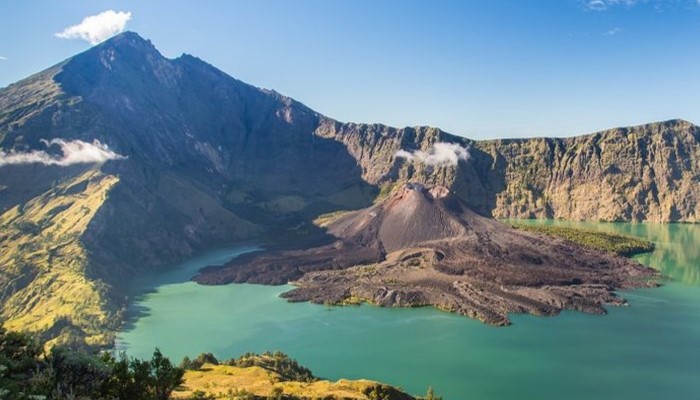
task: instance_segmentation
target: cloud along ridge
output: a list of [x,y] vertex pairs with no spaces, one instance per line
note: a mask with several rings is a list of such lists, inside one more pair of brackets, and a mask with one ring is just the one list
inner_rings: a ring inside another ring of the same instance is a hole
[[438,142],[432,145],[427,151],[417,150],[410,152],[402,149],[395,153],[395,158],[403,158],[410,162],[419,162],[431,166],[454,166],[458,165],[459,161],[467,161],[469,158],[469,148],[456,143]]
[[125,159],[126,157],[111,150],[107,145],[95,140],[91,143],[78,140],[67,140],[61,139],[43,140],[42,138],[41,142],[48,147],[57,146],[62,154],[50,154],[43,150],[32,150],[27,152],[7,151],[0,150],[0,166],[8,165],[29,164],[39,164],[57,166],[67,166],[77,164],[103,163],[109,160],[116,160]]

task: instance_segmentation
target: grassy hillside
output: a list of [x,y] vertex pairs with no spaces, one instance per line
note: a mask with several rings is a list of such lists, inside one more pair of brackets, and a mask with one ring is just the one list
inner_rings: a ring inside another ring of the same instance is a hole
[[90,345],[108,344],[111,338],[105,335],[105,329],[114,317],[114,306],[108,303],[107,286],[102,282],[89,279],[86,274],[89,255],[81,242],[81,238],[95,214],[105,200],[110,189],[118,182],[118,178],[93,169],[65,182],[24,204],[11,208],[0,216],[0,266],[0,280],[2,308],[1,316],[7,328],[11,329],[42,333],[45,338],[51,338],[47,345],[71,342],[84,342]]
[[184,376],[184,382],[173,394],[173,399],[187,399],[196,396],[230,399],[334,399],[361,400],[367,399],[402,400],[410,400],[415,398],[394,387],[369,380],[348,380],[342,379],[334,382],[314,377],[310,371],[282,353],[278,353],[246,354],[237,359],[226,360],[220,363],[210,355],[200,355],[191,365],[184,362],[186,369]]
[[217,398],[229,398],[232,394],[233,398],[245,398],[246,394],[261,398],[273,398],[279,394],[287,398],[301,398],[324,399],[328,398],[351,399],[368,399],[367,394],[379,387],[385,387],[387,392],[392,389],[373,381],[363,380],[350,381],[341,379],[335,382],[320,380],[312,382],[283,381],[279,374],[257,366],[245,367],[206,364],[199,370],[186,372],[184,376],[185,381],[180,390],[176,390],[173,394],[173,399],[186,399],[191,397],[198,391]]
[[513,227],[520,230],[562,238],[581,245],[603,251],[610,252],[626,256],[653,251],[654,247],[653,243],[648,241],[629,236],[584,229],[567,227],[539,225],[531,225],[520,223],[512,223]]

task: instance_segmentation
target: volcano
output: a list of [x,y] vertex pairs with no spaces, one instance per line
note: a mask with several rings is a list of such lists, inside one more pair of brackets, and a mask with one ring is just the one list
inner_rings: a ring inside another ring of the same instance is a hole
[[334,239],[331,243],[308,249],[252,253],[221,267],[207,267],[193,280],[205,284],[224,284],[234,282],[273,284],[292,283],[298,287],[281,295],[290,301],[309,301],[321,304],[342,304],[366,302],[383,306],[432,306],[471,317],[493,325],[510,325],[509,314],[522,313],[554,315],[567,308],[602,315],[605,304],[624,304],[625,300],[615,295],[614,289],[653,286],[654,271],[632,260],[613,254],[596,251],[567,241],[520,231],[496,220],[479,215],[445,187],[408,183],[393,191],[387,198],[369,208],[344,214],[326,225],[326,232]]

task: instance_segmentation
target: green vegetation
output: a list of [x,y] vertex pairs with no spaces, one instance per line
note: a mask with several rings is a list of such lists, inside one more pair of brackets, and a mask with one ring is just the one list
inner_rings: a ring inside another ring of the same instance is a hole
[[318,380],[309,369],[299,365],[297,361],[289,357],[285,354],[278,351],[273,353],[267,351],[261,355],[251,353],[247,353],[236,359],[228,360],[222,363],[233,367],[246,368],[256,366],[277,373],[286,381],[313,382]]
[[201,369],[204,364],[209,364],[218,365],[219,363],[215,356],[211,353],[202,353],[193,360],[192,360],[187,356],[184,357],[179,366],[182,370],[197,370]]
[[442,397],[435,394],[434,389],[431,387],[429,387],[427,391],[427,393],[424,399],[427,400],[442,400]]
[[384,184],[380,186],[380,190],[375,199],[374,198],[374,203],[376,204],[388,197],[391,192],[392,192],[397,185],[397,183],[395,182],[390,182]]
[[315,377],[308,369],[281,352],[267,352],[262,354],[247,353],[238,358],[219,362],[211,353],[203,353],[191,361],[187,356],[180,365],[186,369],[184,378],[185,383],[173,393],[173,398],[185,399],[277,400],[326,399],[369,400],[443,400],[429,387],[426,397],[413,397],[395,387],[368,380],[341,380],[333,382]]
[[[3,268],[0,278],[0,287],[3,291],[2,307],[0,315],[8,329],[25,331],[40,334],[47,347],[58,344],[63,345],[98,347],[111,344],[112,338],[110,332],[120,318],[118,304],[108,294],[110,287],[100,280],[88,278],[89,253],[80,239],[85,233],[94,216],[103,204],[109,191],[118,181],[117,177],[105,174],[96,169],[91,169],[58,185],[47,192],[20,206],[13,207],[0,215],[0,264]],[[77,186],[83,187],[84,191],[75,193],[67,189]]]
[[619,255],[628,256],[652,251],[654,247],[653,243],[648,241],[628,236],[585,229],[555,226],[541,225],[529,225],[520,223],[512,224],[515,229],[523,230],[534,233],[552,236],[559,237],[584,246],[603,251],[615,253]]
[[[48,353],[43,344],[29,334],[8,331],[0,325],[0,400],[165,400],[169,399],[206,400],[218,399],[241,400],[299,400],[303,399],[417,400],[395,387],[365,380],[332,382],[315,377],[311,371],[281,352],[257,354],[247,353],[238,358],[219,362],[212,353],[202,353],[193,360],[186,356],[178,368],[156,348],[150,361],[130,358],[123,353],[116,356],[110,353],[90,353],[55,344]],[[440,400],[430,387],[424,400]]]
[[349,210],[339,210],[341,211],[336,211],[320,215],[313,220],[313,224],[319,227],[326,227],[330,224],[351,211]]
[[150,361],[126,357],[125,353],[115,357],[109,353],[95,354],[74,350],[58,345],[53,347],[48,354],[44,352],[43,347],[36,339],[27,334],[7,331],[0,326],[0,398],[4,400],[55,399],[85,399],[96,400],[100,399],[121,400],[168,400],[174,389],[183,383],[184,370],[176,367],[156,348]]

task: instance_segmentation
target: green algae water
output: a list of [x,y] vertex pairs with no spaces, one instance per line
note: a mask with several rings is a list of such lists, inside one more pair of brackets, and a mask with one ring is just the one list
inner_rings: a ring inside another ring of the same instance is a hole
[[655,252],[635,257],[641,262],[658,269],[667,277],[662,288],[620,293],[629,300],[630,307],[611,308],[605,317],[567,311],[558,317],[513,316],[513,326],[502,328],[491,327],[469,319],[428,308],[412,309],[391,309],[368,306],[328,307],[304,303],[291,305],[277,296],[290,288],[251,285],[201,286],[186,280],[201,266],[222,263],[236,255],[254,248],[244,246],[211,253],[191,260],[167,273],[144,278],[139,286],[153,289],[132,303],[132,312],[137,315],[118,336],[117,347],[136,357],[149,357],[156,345],[174,360],[211,350],[218,358],[229,358],[249,351],[282,350],[323,378],[366,378],[397,385],[414,394],[422,394],[431,385],[447,400],[468,399],[700,399],[700,225],[578,223],[551,221],[527,221],[531,223],[557,224],[628,234],[651,240],[656,244]]

